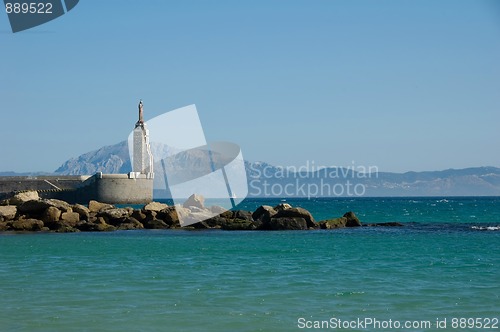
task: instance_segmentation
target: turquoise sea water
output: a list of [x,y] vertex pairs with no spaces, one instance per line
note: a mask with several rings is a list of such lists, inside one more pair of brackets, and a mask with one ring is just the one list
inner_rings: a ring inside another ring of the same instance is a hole
[[[446,320],[447,330],[481,330],[464,327],[452,329],[453,318],[500,319],[500,219],[500,198],[360,198],[352,199],[288,200],[293,205],[309,209],[317,220],[338,216],[349,210],[356,212],[362,222],[401,221],[405,227],[344,229],[328,231],[249,232],[168,230],[164,231],[124,231],[107,233],[45,234],[0,234],[0,331],[293,331],[316,320],[332,322],[371,319],[383,324],[389,321],[422,325],[398,330],[427,331],[436,330],[436,319]],[[276,205],[280,200],[247,200],[238,208],[253,209],[262,204]],[[362,325],[342,330],[391,330],[371,325]],[[428,320],[432,327],[423,326]]]

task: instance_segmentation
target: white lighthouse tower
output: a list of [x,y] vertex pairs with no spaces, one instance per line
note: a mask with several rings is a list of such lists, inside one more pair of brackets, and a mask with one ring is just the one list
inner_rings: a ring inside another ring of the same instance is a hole
[[150,146],[149,137],[149,131],[147,128],[143,118],[143,104],[141,100],[138,106],[139,108],[139,118],[135,125],[135,129],[133,131],[133,160],[132,171],[137,174],[144,174],[148,178],[153,178],[153,158]]

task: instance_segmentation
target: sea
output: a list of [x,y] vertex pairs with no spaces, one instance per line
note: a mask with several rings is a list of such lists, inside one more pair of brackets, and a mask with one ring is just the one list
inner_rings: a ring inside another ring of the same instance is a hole
[[[349,198],[287,199],[286,203],[308,209],[317,220],[339,217],[352,210],[363,223],[400,222],[403,227],[369,227],[306,231],[143,230],[102,233],[0,233],[0,331],[294,331],[309,330],[336,331],[494,331],[500,328],[500,197],[445,197],[369,198]],[[274,205],[284,202],[280,199],[263,199],[244,200],[238,209],[254,210],[261,205]]]

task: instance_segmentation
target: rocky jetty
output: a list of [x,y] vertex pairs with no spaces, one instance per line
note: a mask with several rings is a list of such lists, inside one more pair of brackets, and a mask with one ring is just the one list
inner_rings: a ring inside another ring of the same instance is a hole
[[[274,207],[263,205],[252,212],[243,210],[227,211],[218,206],[205,207],[203,197],[196,195],[191,196],[183,205],[173,206],[157,202],[152,202],[139,209],[129,207],[119,208],[112,205],[90,200],[88,206],[77,204],[72,205],[61,200],[40,198],[36,192],[24,192],[0,202],[0,231],[41,231],[64,232],[128,230],[143,229],[170,229],[181,228],[178,214],[182,214],[183,218],[196,218],[200,221],[200,216],[207,215],[205,220],[191,225],[182,229],[260,230],[294,230],[333,229],[347,227],[376,226],[403,226],[397,223],[367,224],[363,225],[353,212],[347,212],[342,217],[316,222],[309,211],[299,207],[293,207],[288,204],[280,204]],[[211,217],[215,213],[219,215]]]

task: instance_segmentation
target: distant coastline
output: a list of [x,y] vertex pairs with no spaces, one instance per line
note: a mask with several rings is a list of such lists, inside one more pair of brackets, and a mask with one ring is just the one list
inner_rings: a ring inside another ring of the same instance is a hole
[[[317,174],[282,172],[282,168],[263,163],[257,163],[245,162],[248,182],[249,197],[274,197],[279,198],[306,197],[426,197],[457,196],[461,197],[474,196],[500,196],[500,168],[494,167],[479,167],[460,169],[453,169],[438,171],[412,172],[398,173],[378,172],[377,176],[365,177],[356,177],[351,175],[352,171],[345,173],[346,177],[331,178],[327,176],[322,177]],[[123,172],[124,168],[116,169],[98,168],[102,161],[97,161],[91,153],[87,158],[97,164],[91,167],[85,166],[88,161],[82,160],[72,164],[71,168],[59,169],[60,172],[49,173],[45,172],[0,172],[0,177],[25,176],[49,176],[78,175],[84,173],[77,171],[100,170],[110,173]],[[156,189],[153,195],[154,199],[165,199],[170,197],[164,190]],[[162,187],[157,183],[155,183],[155,188]],[[342,171],[330,174],[343,174]],[[324,170],[321,174],[329,175]],[[161,177],[156,177],[157,182]],[[255,170],[260,167],[259,171]]]

